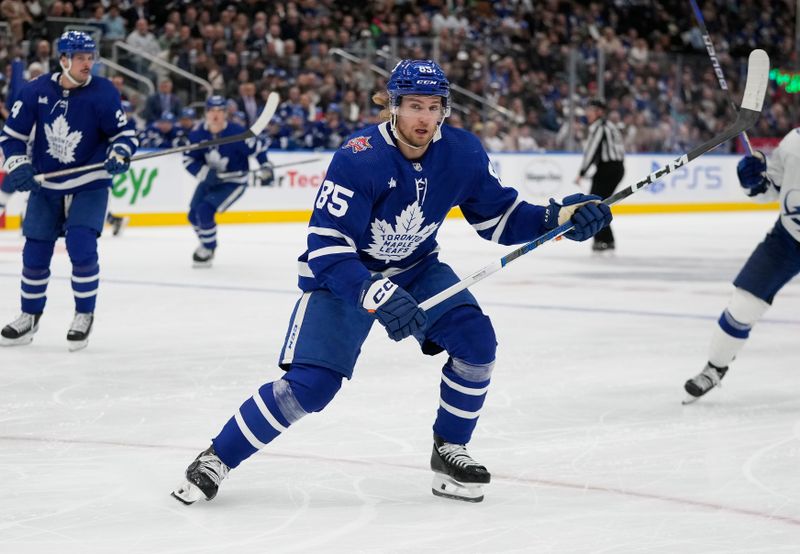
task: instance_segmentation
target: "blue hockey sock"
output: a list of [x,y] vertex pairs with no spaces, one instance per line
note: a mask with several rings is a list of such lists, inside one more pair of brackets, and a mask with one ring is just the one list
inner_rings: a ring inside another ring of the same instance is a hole
[[485,400],[489,385],[494,362],[483,364],[471,364],[455,358],[451,358],[442,369],[442,378],[440,388],[440,406],[437,412],[437,417],[433,427],[434,433],[448,442],[459,444],[465,444],[469,442],[476,426],[479,415]]

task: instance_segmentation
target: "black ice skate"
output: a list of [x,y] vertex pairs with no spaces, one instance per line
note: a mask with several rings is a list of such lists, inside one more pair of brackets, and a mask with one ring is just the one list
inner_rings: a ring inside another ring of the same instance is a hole
[[73,321],[67,334],[67,338],[69,351],[73,352],[85,348],[88,344],[88,339],[92,329],[93,323],[93,313],[80,313],[76,312]]
[[592,246],[592,251],[598,253],[611,253],[615,250],[615,246],[614,242],[595,241]]
[[109,215],[107,220],[111,227],[113,236],[119,236],[124,230],[128,223],[130,218],[126,216],[114,216],[110,214]]
[[683,401],[684,405],[692,403],[696,401],[715,387],[721,386],[721,381],[729,367],[718,368],[709,362],[699,374],[685,382],[684,389],[688,394],[687,398]]
[[482,485],[490,482],[491,476],[487,469],[472,458],[467,452],[465,445],[445,442],[442,438],[434,435],[434,442],[431,460],[431,468],[435,473],[432,486],[433,495],[471,502],[480,502],[484,498]]
[[229,471],[229,467],[223,463],[216,454],[213,445],[206,450],[200,453],[194,461],[190,464],[185,473],[186,479],[170,494],[184,504],[189,505],[202,498],[208,501],[212,500],[217,494],[221,481],[226,477]]
[[33,337],[38,330],[38,322],[42,314],[31,314],[23,312],[13,322],[5,326],[0,333],[1,338],[0,345],[5,346],[11,346],[26,345],[32,342]]
[[198,268],[205,267],[211,267],[214,256],[214,250],[205,247],[201,245],[195,251],[193,255],[193,266]]

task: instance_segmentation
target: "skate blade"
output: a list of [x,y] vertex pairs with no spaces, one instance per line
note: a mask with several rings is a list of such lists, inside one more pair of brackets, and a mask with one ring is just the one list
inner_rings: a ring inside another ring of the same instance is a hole
[[212,262],[210,261],[202,262],[194,261],[193,263],[193,267],[196,268],[211,268],[212,266]]
[[8,347],[9,346],[22,346],[30,344],[33,340],[33,334],[30,334],[14,339],[3,337],[0,341],[0,346]]
[[435,496],[475,503],[480,502],[484,499],[483,489],[482,484],[467,484],[459,482],[449,476],[439,473],[435,473],[432,484],[432,492]]
[[78,341],[68,341],[68,348],[70,352],[80,351],[88,346],[88,337],[87,339]]
[[207,500],[203,492],[195,485],[186,480],[171,492],[171,496],[186,505],[190,505],[199,500],[203,499]]
[[682,405],[688,405],[692,404],[696,402],[702,398],[702,396],[697,397],[687,394],[683,401],[682,400]]

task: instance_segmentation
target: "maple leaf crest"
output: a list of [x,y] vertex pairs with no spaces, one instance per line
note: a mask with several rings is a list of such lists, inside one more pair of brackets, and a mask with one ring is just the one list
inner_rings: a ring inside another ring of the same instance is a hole
[[213,149],[206,153],[205,157],[206,163],[210,168],[214,168],[218,171],[223,172],[227,170],[227,166],[229,162],[229,157],[222,157],[217,149]]
[[48,145],[47,153],[62,163],[69,163],[75,161],[75,151],[82,138],[82,132],[78,131],[71,131],[68,123],[63,114],[57,117],[51,125],[45,124],[44,127],[46,138]]
[[395,225],[377,218],[371,224],[372,241],[365,252],[377,260],[392,261],[400,260],[411,255],[422,242],[435,232],[440,223],[432,223],[423,227],[425,217],[417,201],[407,206],[395,219]]

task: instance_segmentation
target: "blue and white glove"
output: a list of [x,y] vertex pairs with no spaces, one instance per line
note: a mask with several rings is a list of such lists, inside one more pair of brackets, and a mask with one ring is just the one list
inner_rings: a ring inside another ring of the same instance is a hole
[[5,178],[7,185],[3,186],[8,190],[22,192],[40,189],[40,183],[34,177],[34,171],[28,156],[24,155],[18,155],[16,156],[10,156],[3,165],[3,169],[9,174]]
[[128,150],[120,145],[111,145],[109,149],[104,165],[105,170],[109,172],[111,175],[115,175],[123,173],[127,171],[130,165],[130,158]]
[[386,329],[389,336],[392,340],[399,341],[422,330],[427,323],[427,316],[410,294],[387,278],[377,276],[363,282],[359,296],[361,307],[375,315],[380,322]]
[[550,230],[569,221],[574,224],[574,228],[563,235],[574,241],[584,241],[593,236],[612,221],[613,217],[609,206],[602,203],[600,196],[577,193],[563,198],[560,204],[551,198],[545,212],[544,225],[546,229]]
[[769,186],[769,180],[766,173],[767,169],[766,159],[763,153],[759,151],[755,151],[752,156],[746,156],[739,161],[737,165],[737,173],[741,186],[745,189],[748,196],[754,196],[765,192]]

